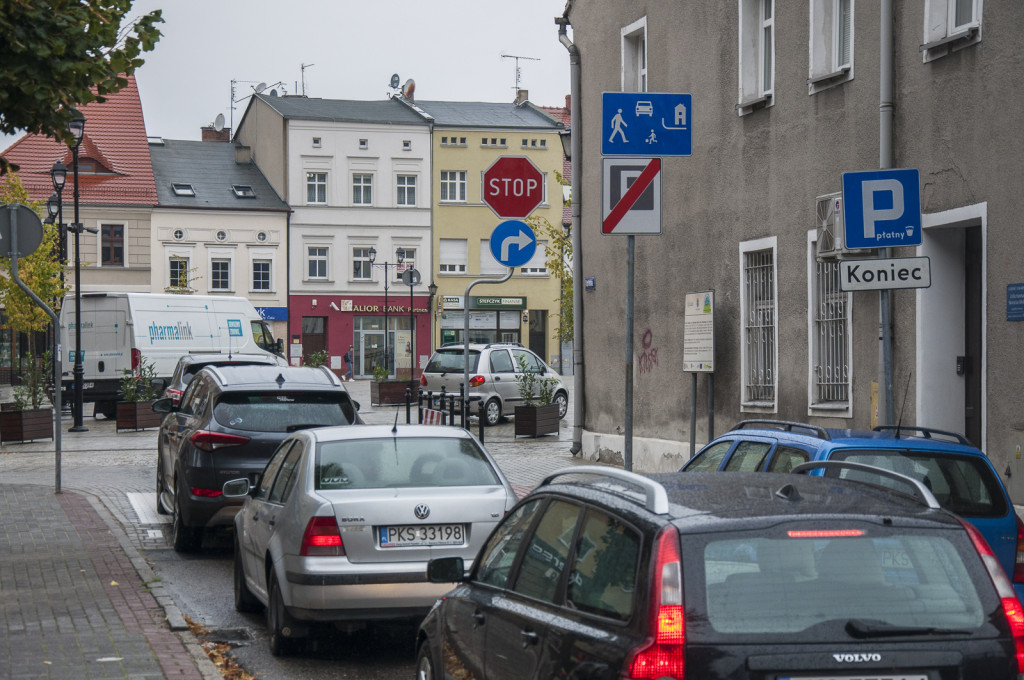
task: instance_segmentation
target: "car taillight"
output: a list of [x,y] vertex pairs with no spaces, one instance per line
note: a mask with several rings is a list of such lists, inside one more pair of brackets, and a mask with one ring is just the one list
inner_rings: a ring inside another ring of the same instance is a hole
[[224,433],[205,431],[196,431],[189,440],[195,447],[205,451],[213,451],[222,448],[244,445],[250,441],[250,438],[238,435]]
[[425,376],[426,375],[421,374],[421,377],[419,382],[422,387],[426,387],[428,386],[428,382]]
[[345,551],[336,518],[332,517],[313,517],[309,520],[302,539],[300,556],[345,556]]
[[478,387],[484,384],[487,380],[481,375],[477,375],[470,378],[469,383],[470,387]]
[[169,388],[165,392],[165,396],[171,398],[174,405],[178,404],[183,393],[183,391]]
[[131,366],[133,372],[138,371],[141,363],[141,351],[134,347],[131,351]]
[[1024,583],[1024,523],[1019,516],[1016,518],[1017,524],[1017,537],[1014,570],[1012,579],[1014,583]]
[[218,489],[192,488],[190,489],[192,496],[211,498],[217,497],[222,495],[222,490]]
[[984,564],[1001,600],[1005,616],[1014,639],[1018,669],[1018,673],[1024,672],[1024,610],[1005,572],[996,558],[990,546],[978,530],[968,522],[962,519],[961,523],[967,531]]
[[651,591],[651,635],[642,646],[633,649],[630,655],[628,677],[633,680],[651,680],[667,677],[683,680],[684,672],[685,621],[682,597],[682,572],[678,532],[672,527],[666,527],[657,538],[656,558]]

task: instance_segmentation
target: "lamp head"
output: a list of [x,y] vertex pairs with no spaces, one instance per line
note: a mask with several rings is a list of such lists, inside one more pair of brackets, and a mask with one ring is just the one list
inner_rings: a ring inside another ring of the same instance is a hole
[[399,264],[404,262],[406,252],[403,247],[399,247],[396,252],[397,260]]
[[49,198],[46,205],[48,216],[51,221],[57,216],[59,208],[59,200],[56,193],[53,193]]
[[432,282],[428,287],[428,292],[430,297],[432,298],[436,295],[438,288],[437,284]]
[[371,265],[375,262],[377,253],[377,251],[371,246],[368,251],[368,257]]
[[66,181],[67,175],[67,168],[60,159],[53,164],[50,174],[55,191],[60,192],[62,191]]
[[68,122],[67,127],[74,140],[74,147],[78,148],[84,133],[84,127],[86,119],[79,114],[76,118]]
[[559,137],[562,145],[564,156],[571,161],[571,137],[572,139],[571,129],[564,129],[559,132]]

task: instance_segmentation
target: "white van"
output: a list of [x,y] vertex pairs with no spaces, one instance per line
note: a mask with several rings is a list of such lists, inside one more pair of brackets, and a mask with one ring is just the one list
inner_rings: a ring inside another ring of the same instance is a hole
[[[83,403],[95,402],[94,412],[114,417],[120,384],[123,375],[143,358],[154,365],[157,378],[166,384],[181,356],[190,352],[228,352],[244,354],[276,354],[283,357],[283,342],[274,340],[268,324],[259,315],[249,300],[241,297],[136,293],[82,293],[81,298],[81,335],[83,375]],[[73,371],[75,359],[75,298],[72,293],[65,298],[60,315],[63,395],[66,404],[74,400]]]

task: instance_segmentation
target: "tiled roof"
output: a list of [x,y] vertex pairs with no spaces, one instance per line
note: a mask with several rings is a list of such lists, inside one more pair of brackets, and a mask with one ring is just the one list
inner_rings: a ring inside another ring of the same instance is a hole
[[[235,159],[235,145],[231,143],[172,140],[150,143],[150,150],[160,207],[288,211],[288,206],[275,192],[256,165],[250,162],[239,163]],[[195,196],[179,196],[172,190],[172,183],[190,184],[194,190]],[[231,185],[252,187],[253,197],[237,197]]]
[[[156,205],[157,199],[140,97],[134,76],[128,76],[128,85],[117,93],[106,95],[104,102],[91,102],[78,109],[86,119],[84,135],[79,148],[80,171],[79,176],[80,204]],[[54,162],[60,159],[68,166],[68,176],[63,195],[65,202],[71,202],[73,181],[72,172],[72,151],[63,143],[41,135],[26,135],[9,147],[2,155],[20,168],[18,174],[32,199],[45,201],[53,192],[50,170]],[[113,174],[90,174],[81,170],[87,159],[91,159]]]
[[559,121],[553,119],[537,107],[527,102],[521,105],[509,103],[434,101],[417,100],[411,103],[432,117],[435,127],[487,128],[519,128],[556,130],[560,128]]

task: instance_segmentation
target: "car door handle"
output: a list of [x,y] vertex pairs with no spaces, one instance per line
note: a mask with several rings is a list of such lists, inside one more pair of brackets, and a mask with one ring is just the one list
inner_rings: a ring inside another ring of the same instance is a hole
[[539,640],[537,633],[531,630],[525,629],[520,631],[520,635],[523,641],[522,645],[524,649],[528,646],[537,644]]
[[486,619],[484,615],[480,612],[476,610],[473,615],[474,622],[473,627],[475,629],[480,626],[484,624]]

